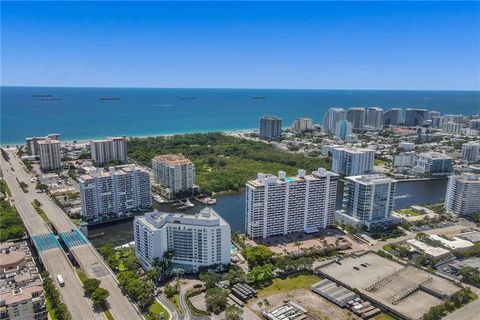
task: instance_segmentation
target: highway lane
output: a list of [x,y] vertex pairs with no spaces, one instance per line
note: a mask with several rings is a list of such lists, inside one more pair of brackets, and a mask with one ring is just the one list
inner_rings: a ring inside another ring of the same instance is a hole
[[[103,319],[103,314],[98,313],[93,310],[91,304],[83,297],[84,291],[70,262],[61,248],[56,248],[44,251],[39,250],[39,256],[44,265],[45,269],[50,273],[55,284],[61,295],[63,301],[71,313],[73,319],[77,320],[90,319]],[[41,235],[50,233],[50,230],[44,222],[42,218],[38,215],[31,205],[32,198],[28,196],[31,192],[25,194],[20,188],[15,176],[17,171],[13,172],[10,168],[10,164],[8,163],[0,156],[0,163],[5,180],[8,185],[14,200],[15,206],[21,217],[30,235]],[[65,287],[60,287],[55,278],[57,274],[62,274],[65,280]],[[16,161],[11,158],[11,162]]]
[[[109,291],[110,295],[107,300],[110,305],[110,311],[116,320],[122,320],[141,319],[143,317],[134,304],[128,297],[124,295],[117,282],[115,276],[105,263],[92,244],[89,242],[87,244],[71,247],[70,251],[75,257],[82,268],[89,277],[101,279],[101,286]],[[19,179],[29,185],[31,203],[35,198],[42,204],[42,208],[58,232],[67,232],[78,228],[67,216],[64,211],[55,204],[46,194],[33,191],[35,187],[30,180],[30,176],[23,170],[24,166],[18,159],[11,161],[12,165]],[[10,159],[14,154],[9,152]]]

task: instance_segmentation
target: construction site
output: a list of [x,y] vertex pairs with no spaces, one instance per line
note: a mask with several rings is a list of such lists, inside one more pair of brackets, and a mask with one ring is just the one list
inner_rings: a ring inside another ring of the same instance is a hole
[[362,298],[367,299],[373,303],[404,319],[420,319],[433,306],[441,304],[443,300],[462,289],[451,281],[410,265],[404,265],[382,257],[373,252],[367,252],[361,255],[351,255],[339,260],[334,261],[324,266],[317,268],[317,272],[329,279],[349,289],[359,293]]

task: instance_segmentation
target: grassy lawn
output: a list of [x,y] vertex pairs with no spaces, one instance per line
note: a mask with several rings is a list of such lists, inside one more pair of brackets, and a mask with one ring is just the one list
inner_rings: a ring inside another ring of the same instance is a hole
[[420,216],[420,214],[412,209],[403,209],[398,211],[400,212],[400,213],[405,215],[412,216]]
[[178,294],[175,294],[173,297],[169,298],[168,298],[172,303],[180,314],[181,315],[183,315],[183,310],[180,306],[180,299]]
[[44,221],[44,222],[49,223],[50,223],[50,221],[47,216],[45,212],[41,207],[37,205],[33,202],[31,204],[33,208],[34,206],[35,211],[39,214]]
[[111,313],[107,306],[103,305],[102,306],[102,310],[104,314],[107,319],[108,320],[115,320],[115,319]]
[[399,318],[389,314],[385,313],[381,312],[383,313],[381,313],[377,315],[370,319],[375,320],[399,320]]
[[78,268],[76,268],[76,271],[77,275],[82,283],[83,284],[88,278],[88,277],[82,269]]
[[310,274],[300,274],[296,275],[290,276],[284,279],[280,278],[275,278],[270,286],[264,288],[258,291],[258,296],[260,297],[267,296],[278,293],[291,291],[296,289],[305,288],[309,288],[313,284],[322,279],[316,275]]
[[154,302],[149,308],[149,312],[153,314],[157,320],[158,319],[160,318],[160,314],[163,314],[163,319],[168,319],[169,316],[168,313],[163,306],[158,303],[159,302],[155,301]]
[[56,320],[56,318],[54,310],[49,299],[47,297],[46,299],[46,306],[49,316],[50,319],[52,320]]
[[378,159],[375,159],[374,161],[374,165],[377,166],[381,166],[386,164],[386,161]]
[[391,244],[387,244],[383,246],[383,250],[384,250],[388,252],[392,251],[393,249],[394,251],[394,246]]

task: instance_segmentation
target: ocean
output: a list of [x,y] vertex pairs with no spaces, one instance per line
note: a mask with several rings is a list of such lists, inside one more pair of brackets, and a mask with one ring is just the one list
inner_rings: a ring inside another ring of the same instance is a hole
[[[337,106],[342,107],[375,106],[387,109],[394,107],[406,108],[410,107],[423,108],[439,111],[443,114],[461,114],[468,115],[480,113],[480,91],[411,91],[379,90],[310,90],[258,89],[200,89],[138,88],[73,88],[41,87],[1,87],[1,130],[0,145],[23,144],[27,136],[43,136],[50,133],[60,133],[63,141],[82,140],[120,135],[133,136],[148,136],[198,132],[227,131],[258,128],[258,117],[267,114],[283,117],[283,127],[289,126],[294,119],[300,117],[311,117],[315,123],[320,123],[326,110],[331,107]],[[120,99],[102,100],[101,97]]]

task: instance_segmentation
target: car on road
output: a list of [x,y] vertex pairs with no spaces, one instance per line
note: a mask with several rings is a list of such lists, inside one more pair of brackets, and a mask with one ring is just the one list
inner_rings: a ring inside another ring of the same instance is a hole
[[59,283],[60,287],[61,287],[65,286],[65,282],[61,274],[58,274],[57,277],[57,282]]

